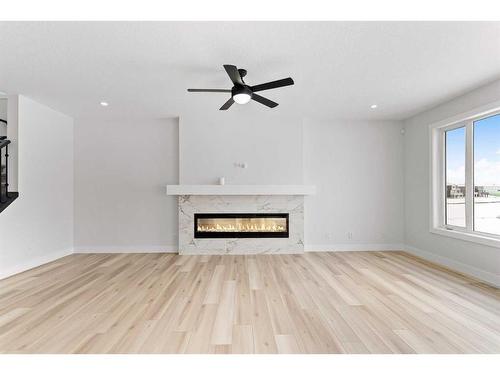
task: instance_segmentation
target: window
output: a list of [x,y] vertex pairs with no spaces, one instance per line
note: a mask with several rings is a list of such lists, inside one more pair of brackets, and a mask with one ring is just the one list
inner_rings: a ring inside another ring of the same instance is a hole
[[500,247],[500,108],[488,111],[479,111],[436,124],[431,125],[431,232],[438,233]]

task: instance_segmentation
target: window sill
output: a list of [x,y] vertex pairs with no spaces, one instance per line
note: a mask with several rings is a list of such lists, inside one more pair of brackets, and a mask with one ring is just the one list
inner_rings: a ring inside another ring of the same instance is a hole
[[436,234],[454,238],[472,242],[484,245],[493,247],[500,248],[500,238],[496,238],[485,235],[480,234],[463,232],[459,230],[447,229],[439,227],[431,228],[430,232]]

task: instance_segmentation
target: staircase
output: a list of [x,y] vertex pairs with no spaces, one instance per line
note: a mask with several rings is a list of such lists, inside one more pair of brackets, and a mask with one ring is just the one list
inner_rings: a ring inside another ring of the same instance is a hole
[[0,199],[6,196],[7,196],[7,185],[6,187],[7,181],[7,169],[5,165],[1,165],[0,170]]
[[8,206],[20,195],[16,192],[10,192],[8,186],[9,188],[8,177],[8,146],[11,142],[4,136],[0,136],[0,213]]

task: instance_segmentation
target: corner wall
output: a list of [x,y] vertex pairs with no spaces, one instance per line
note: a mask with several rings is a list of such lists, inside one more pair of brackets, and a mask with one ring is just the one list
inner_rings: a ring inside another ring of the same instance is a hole
[[496,285],[500,285],[500,249],[492,247],[430,233],[430,223],[429,204],[430,194],[429,181],[430,175],[429,125],[436,122],[500,100],[500,80],[489,85],[482,87],[462,96],[413,117],[403,122],[406,131],[404,147],[405,163],[404,187],[405,195],[405,241],[408,251],[456,270],[464,272]]
[[23,96],[19,96],[18,105],[18,132],[19,136],[18,151],[18,187],[20,195],[7,209],[0,214],[0,278],[21,272],[72,253],[73,243],[73,120],[69,117],[53,110]]

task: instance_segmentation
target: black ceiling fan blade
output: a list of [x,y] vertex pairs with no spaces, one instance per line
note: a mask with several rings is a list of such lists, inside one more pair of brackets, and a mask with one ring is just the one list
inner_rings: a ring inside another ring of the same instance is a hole
[[187,89],[188,92],[218,92],[225,93],[229,93],[232,91],[229,89]]
[[292,78],[288,77],[289,78],[282,79],[253,86],[251,88],[253,92],[267,90],[291,85],[295,84]]
[[234,102],[233,98],[232,97],[219,109],[222,110],[227,110]]
[[232,65],[223,65],[226,71],[230,78],[234,85],[235,84],[244,85],[244,83],[236,66]]
[[254,93],[252,96],[252,99],[262,104],[271,108],[278,106],[278,103],[272,101],[266,98],[261,96]]

